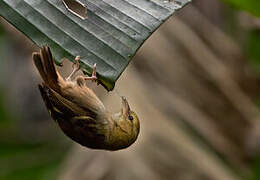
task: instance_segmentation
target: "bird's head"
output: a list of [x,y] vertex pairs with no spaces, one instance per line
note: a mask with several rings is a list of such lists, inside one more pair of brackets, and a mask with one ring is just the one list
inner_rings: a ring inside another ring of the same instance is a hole
[[114,144],[115,148],[120,147],[122,147],[120,149],[126,148],[135,142],[138,136],[140,130],[140,126],[139,119],[136,113],[130,109],[130,107],[125,97],[122,97],[122,107],[121,112],[113,116],[114,124],[115,124],[111,135],[110,143]]

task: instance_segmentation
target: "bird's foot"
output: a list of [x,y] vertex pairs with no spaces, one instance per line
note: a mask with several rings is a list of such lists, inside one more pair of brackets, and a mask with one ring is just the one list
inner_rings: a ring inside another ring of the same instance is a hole
[[93,82],[97,81],[96,70],[96,62],[93,67],[93,69],[92,76],[90,77],[86,77],[83,79],[88,80],[92,80]]
[[75,63],[73,65],[73,69],[71,73],[66,79],[67,80],[71,80],[71,79],[75,74],[77,72],[81,69],[80,68],[79,62],[80,56],[76,56],[75,59]]

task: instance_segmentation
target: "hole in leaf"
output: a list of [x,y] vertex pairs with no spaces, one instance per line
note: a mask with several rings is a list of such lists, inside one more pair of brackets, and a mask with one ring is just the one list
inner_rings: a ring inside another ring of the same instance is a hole
[[69,11],[75,15],[79,17],[84,20],[85,19],[87,18],[87,9],[86,5],[85,5],[82,3],[76,0],[62,0],[65,6],[68,10]]

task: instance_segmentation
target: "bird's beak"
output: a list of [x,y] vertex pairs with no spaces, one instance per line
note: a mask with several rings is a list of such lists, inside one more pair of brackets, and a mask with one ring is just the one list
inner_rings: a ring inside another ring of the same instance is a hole
[[122,111],[123,115],[128,116],[129,116],[130,112],[130,107],[125,97],[123,95],[122,98]]

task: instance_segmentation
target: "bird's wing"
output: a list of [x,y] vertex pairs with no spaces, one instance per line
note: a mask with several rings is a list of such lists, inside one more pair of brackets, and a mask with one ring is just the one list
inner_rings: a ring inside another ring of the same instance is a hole
[[39,90],[40,88],[41,95],[45,103],[47,108],[51,113],[55,112],[59,112],[63,114],[68,117],[83,116],[88,116],[95,117],[96,115],[91,111],[80,107],[76,104],[63,97],[59,94],[53,90],[43,85],[44,86],[39,85]]
[[[91,148],[106,148],[103,147],[106,137],[108,126],[96,120],[96,119],[86,115],[79,115],[78,109],[75,113],[75,109],[71,108],[72,106],[70,102],[56,93],[52,90],[40,85],[39,86],[40,91],[47,108],[50,113],[52,117],[59,125],[63,132],[73,140],[84,146]],[[79,108],[81,107],[76,107]]]
[[85,85],[79,85],[76,83],[67,83],[65,87],[61,86],[62,90],[62,96],[65,97],[79,106],[84,109],[90,111],[95,114],[100,114],[105,113],[105,108],[101,100],[97,97],[95,93],[84,84]]

